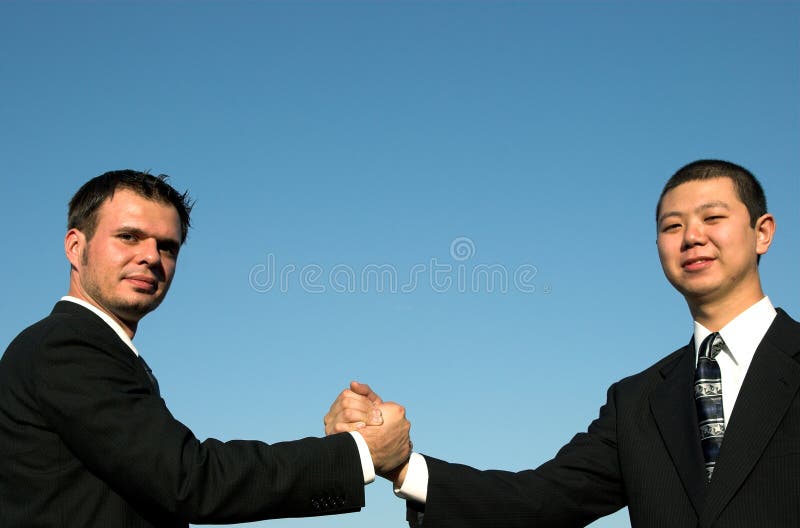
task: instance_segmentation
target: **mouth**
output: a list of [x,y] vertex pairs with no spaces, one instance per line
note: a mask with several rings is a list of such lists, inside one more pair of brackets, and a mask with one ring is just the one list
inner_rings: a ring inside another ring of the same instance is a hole
[[157,283],[156,279],[150,276],[142,275],[131,275],[133,276],[128,276],[123,279],[136,289],[152,293],[156,291],[157,287]]
[[686,271],[692,272],[699,271],[703,270],[707,268],[712,264],[715,259],[708,257],[695,257],[686,260],[681,263],[681,267]]

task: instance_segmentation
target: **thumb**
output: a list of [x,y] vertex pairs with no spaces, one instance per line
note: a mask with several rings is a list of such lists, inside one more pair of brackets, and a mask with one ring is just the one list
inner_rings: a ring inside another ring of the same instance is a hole
[[367,397],[374,405],[379,405],[382,403],[382,399],[372,390],[368,384],[363,384],[356,381],[351,381],[350,385],[350,389],[357,394]]

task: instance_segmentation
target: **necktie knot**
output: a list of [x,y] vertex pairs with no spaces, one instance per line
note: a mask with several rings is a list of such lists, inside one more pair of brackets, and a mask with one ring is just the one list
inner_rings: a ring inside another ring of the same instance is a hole
[[715,359],[722,350],[724,345],[721,335],[717,332],[714,332],[708,335],[701,344],[699,352],[700,357]]

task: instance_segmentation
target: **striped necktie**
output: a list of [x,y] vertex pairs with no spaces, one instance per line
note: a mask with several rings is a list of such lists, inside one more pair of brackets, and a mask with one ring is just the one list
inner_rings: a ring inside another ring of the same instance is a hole
[[700,437],[705,463],[705,470],[707,481],[711,480],[718,455],[722,444],[725,428],[723,409],[721,371],[715,358],[723,348],[724,343],[718,332],[709,335],[700,346],[695,377],[695,399],[700,431]]

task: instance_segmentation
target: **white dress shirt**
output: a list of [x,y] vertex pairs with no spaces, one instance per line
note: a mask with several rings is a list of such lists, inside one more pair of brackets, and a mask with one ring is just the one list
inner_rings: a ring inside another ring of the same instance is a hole
[[[139,354],[131,339],[119,324],[111,317],[97,307],[81,299],[71,296],[63,296],[61,300],[75,303],[81,305],[95,314],[108,324],[111,328],[137,357]],[[366,484],[372,483],[375,479],[375,472],[368,446],[362,435],[357,432],[350,432],[358,448],[361,464],[364,482]]]
[[80,305],[89,310],[106,322],[119,337],[132,351],[137,357],[139,354],[131,339],[121,326],[109,315],[90,303],[73,296],[63,296],[61,300],[75,303]]
[[[777,314],[768,297],[766,296],[724,326],[719,332],[725,344],[723,350],[716,358],[720,367],[723,391],[723,408],[725,424],[727,426],[743,381],[757,348]],[[405,480],[400,488],[394,490],[398,497],[422,503],[426,503],[429,476],[427,465],[423,456],[412,452]],[[694,321],[694,344],[696,359],[701,342],[712,332],[696,321]]]
[[[777,314],[769,298],[765,297],[740,314],[718,331],[724,342],[724,346],[721,352],[715,357],[720,368],[722,384],[724,422],[727,427],[743,381],[754,356],[755,351]],[[694,342],[696,363],[700,345],[705,338],[712,332],[701,324],[694,321]]]

